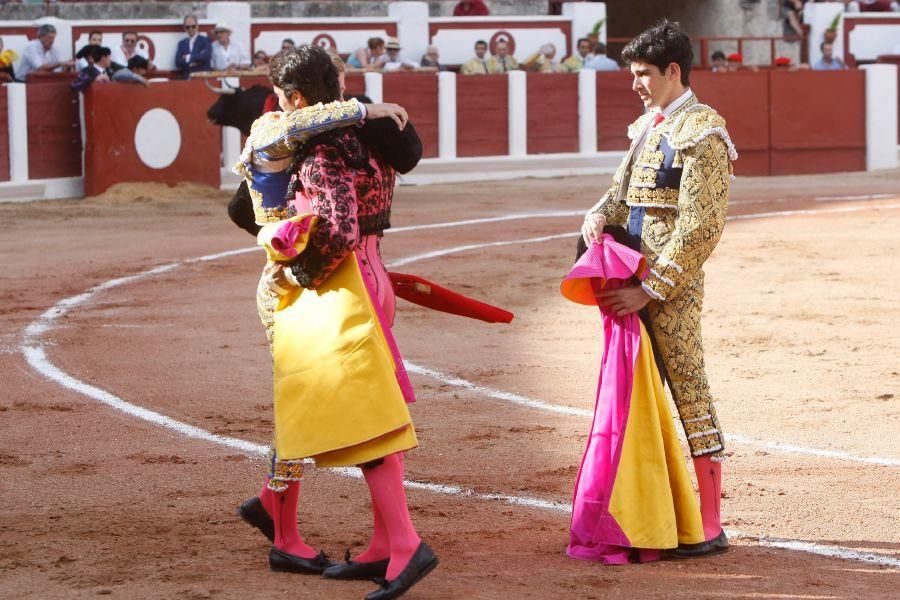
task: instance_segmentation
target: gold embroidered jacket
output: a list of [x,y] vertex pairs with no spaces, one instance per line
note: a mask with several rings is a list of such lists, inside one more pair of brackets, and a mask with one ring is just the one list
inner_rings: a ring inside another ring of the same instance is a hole
[[643,208],[646,212],[641,233],[641,247],[653,267],[643,285],[648,294],[661,302],[675,297],[689,280],[696,275],[720,239],[726,218],[732,161],[737,159],[737,153],[729,137],[724,119],[713,109],[698,102],[694,95],[658,126],[650,130],[640,151],[636,152],[637,143],[651,125],[655,113],[646,113],[629,127],[628,134],[632,141],[630,150],[615,173],[612,186],[590,212],[604,214],[609,225],[625,225],[633,208]]

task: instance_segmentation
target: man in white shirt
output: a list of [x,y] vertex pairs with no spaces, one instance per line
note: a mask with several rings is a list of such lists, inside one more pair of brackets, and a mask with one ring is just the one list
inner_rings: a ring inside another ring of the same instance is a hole
[[606,46],[602,43],[596,43],[593,49],[593,56],[585,61],[584,68],[599,71],[616,71],[620,70],[620,65],[614,60],[609,58],[606,54]]
[[216,40],[212,45],[212,66],[213,70],[220,71],[234,69],[249,68],[250,64],[250,58],[239,42],[230,40],[231,30],[226,23],[218,23],[213,31]]
[[62,61],[58,49],[53,46],[56,36],[56,30],[54,26],[49,24],[43,24],[38,28],[37,39],[30,41],[24,49],[21,61],[15,70],[17,80],[24,82],[30,73],[47,73],[59,70],[71,70],[74,65],[74,60]]
[[112,49],[112,62],[124,66],[128,65],[129,60],[135,56],[141,56],[149,61],[149,57],[146,51],[141,49],[137,45],[139,34],[135,31],[127,31],[122,33],[122,44],[118,47]]

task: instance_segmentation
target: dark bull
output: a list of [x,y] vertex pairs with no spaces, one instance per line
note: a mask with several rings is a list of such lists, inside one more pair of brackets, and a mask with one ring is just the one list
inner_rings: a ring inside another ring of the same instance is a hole
[[211,123],[221,126],[229,126],[238,128],[245,136],[249,136],[252,123],[261,116],[266,98],[272,93],[272,89],[259,85],[255,85],[247,89],[226,87],[216,88],[209,86],[212,91],[219,94],[219,98],[207,111],[207,116]]

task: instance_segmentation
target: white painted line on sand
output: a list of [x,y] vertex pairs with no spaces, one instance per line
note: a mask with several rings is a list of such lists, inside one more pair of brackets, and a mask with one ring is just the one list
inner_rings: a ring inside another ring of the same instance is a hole
[[389,268],[401,266],[423,260],[484,248],[539,243],[578,235],[578,232],[572,233],[570,232],[518,240],[473,244],[432,251],[395,260],[385,265]]

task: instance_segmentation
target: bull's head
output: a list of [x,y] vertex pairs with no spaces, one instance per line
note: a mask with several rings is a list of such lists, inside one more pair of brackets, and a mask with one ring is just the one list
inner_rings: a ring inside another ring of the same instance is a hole
[[256,85],[246,90],[239,87],[232,87],[225,83],[220,87],[213,87],[207,79],[206,84],[208,88],[219,96],[215,103],[207,111],[207,117],[213,125],[237,127],[245,135],[249,135],[252,123],[261,115],[266,96],[271,93],[271,89]]

